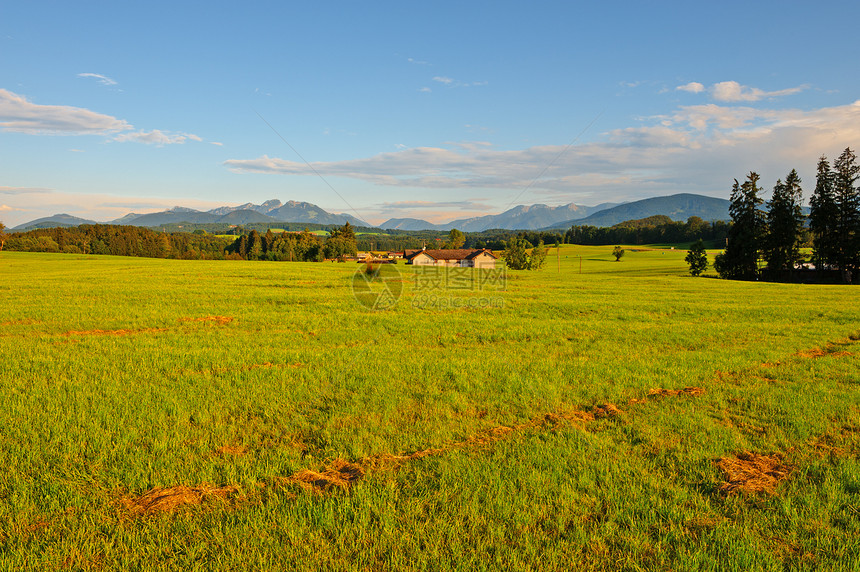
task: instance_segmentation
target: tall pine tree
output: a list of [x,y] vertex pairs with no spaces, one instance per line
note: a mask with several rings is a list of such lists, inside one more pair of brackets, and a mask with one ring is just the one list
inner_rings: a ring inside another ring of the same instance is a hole
[[833,189],[834,181],[834,176],[826,156],[821,156],[817,165],[816,185],[810,200],[810,228],[813,238],[813,262],[818,270],[822,270],[837,265],[837,246],[838,242],[836,233],[838,213]]
[[760,177],[757,173],[751,171],[742,185],[735,179],[730,200],[729,212],[733,222],[727,238],[728,242],[725,252],[717,256],[714,267],[722,278],[752,280],[758,277],[758,260],[765,231],[765,221],[764,214],[759,208],[763,202],[760,196],[761,188],[757,185]]
[[801,179],[793,168],[786,178],[784,183],[779,179],[773,190],[771,199],[768,203],[768,210],[766,218],[767,228],[767,235],[764,241],[763,257],[767,263],[768,273],[775,278],[794,269],[794,264],[800,260],[799,244],[803,226]]
[[860,190],[856,185],[860,172],[856,156],[850,149],[846,148],[839,158],[834,161],[833,192],[837,211],[836,222],[836,261],[840,271],[847,277],[853,270],[855,274],[860,264]]

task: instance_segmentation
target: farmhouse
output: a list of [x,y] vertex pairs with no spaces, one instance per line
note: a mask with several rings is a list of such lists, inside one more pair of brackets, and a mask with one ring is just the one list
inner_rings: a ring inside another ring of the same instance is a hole
[[463,267],[484,268],[491,269],[495,268],[496,256],[486,249],[465,249],[431,250],[424,249],[420,250],[405,251],[404,256],[409,264],[420,266],[444,266]]

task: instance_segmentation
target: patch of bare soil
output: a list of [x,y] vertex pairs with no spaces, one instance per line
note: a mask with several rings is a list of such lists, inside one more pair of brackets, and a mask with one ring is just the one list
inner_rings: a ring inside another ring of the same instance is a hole
[[171,513],[182,507],[192,505],[200,505],[207,502],[216,501],[226,501],[239,498],[239,488],[233,484],[219,487],[207,484],[191,487],[181,485],[163,488],[154,488],[139,497],[121,499],[121,503],[132,515],[143,516],[161,513]]
[[738,493],[753,494],[763,493],[770,494],[775,494],[776,487],[783,481],[789,477],[793,467],[785,462],[781,454],[764,455],[748,452],[742,452],[730,457],[723,457],[717,461],[717,466],[724,472],[725,481],[719,489],[726,494],[734,494]]

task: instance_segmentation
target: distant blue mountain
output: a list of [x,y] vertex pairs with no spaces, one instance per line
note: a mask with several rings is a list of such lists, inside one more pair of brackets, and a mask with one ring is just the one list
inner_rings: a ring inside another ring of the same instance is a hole
[[729,220],[729,201],[725,199],[685,193],[668,196],[655,197],[622,204],[601,211],[584,218],[573,219],[554,224],[544,228],[568,228],[573,225],[582,226],[610,227],[625,221],[641,219],[657,215],[664,215],[676,221],[686,221],[689,217],[697,216],[706,221]]
[[90,220],[81,218],[66,214],[56,214],[51,216],[37,219],[17,226],[11,229],[16,231],[21,230],[30,230],[44,228],[71,227],[77,226],[83,224],[97,224]]
[[[210,224],[214,223],[240,225],[254,223],[310,223],[326,225],[341,225],[348,222],[354,226],[373,227],[368,223],[346,213],[332,214],[317,206],[306,202],[289,201],[285,204],[275,198],[259,205],[248,203],[234,207],[224,206],[204,212],[185,207],[177,206],[165,211],[143,214],[131,213],[105,224],[115,224],[151,227],[180,223],[203,224]],[[81,224],[99,224],[94,221],[83,219],[65,214],[42,218],[20,225],[11,230],[23,230],[69,226],[77,226]]]

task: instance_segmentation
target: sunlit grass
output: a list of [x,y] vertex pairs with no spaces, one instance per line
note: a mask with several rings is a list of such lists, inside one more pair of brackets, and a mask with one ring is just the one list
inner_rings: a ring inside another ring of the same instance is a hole
[[[393,310],[366,311],[351,294],[354,263],[205,262],[15,253],[0,253],[0,464],[0,566],[6,569],[97,568],[514,569],[853,568],[860,561],[859,344],[849,338],[860,332],[856,287],[731,282],[688,276],[682,250],[629,247],[619,263],[607,247],[562,246],[539,272],[508,272],[506,291],[439,291],[444,300],[494,299],[500,304],[481,308],[421,308],[411,267],[401,264],[404,292]],[[318,494],[261,485],[338,458],[354,461],[433,448],[447,451],[368,474],[345,492]],[[773,496],[725,497],[715,460],[744,450],[784,454],[795,470]],[[132,518],[120,501],[160,486],[238,484],[247,500],[223,506],[211,503],[166,515]],[[618,404],[622,416],[585,423],[542,423],[488,443],[452,447],[495,427],[521,425],[549,413],[587,409],[606,402]],[[701,396],[640,400],[653,388],[677,388],[704,387]],[[818,358],[801,352],[838,343]]]

